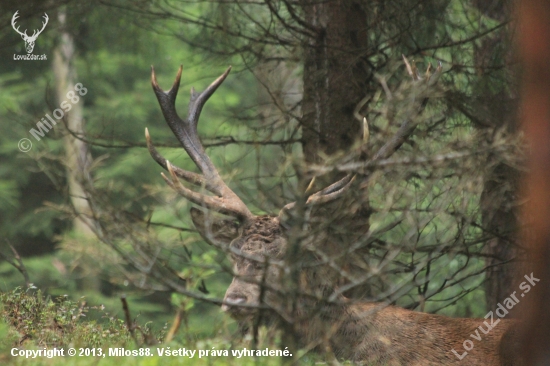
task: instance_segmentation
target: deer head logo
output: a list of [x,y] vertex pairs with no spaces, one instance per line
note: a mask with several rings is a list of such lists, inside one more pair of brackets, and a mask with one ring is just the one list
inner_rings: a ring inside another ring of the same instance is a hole
[[45,20],[42,27],[43,28],[38,31],[35,29],[31,37],[27,35],[27,29],[23,32],[19,31],[19,25],[16,29],[16,20],[19,16],[18,15],[18,11],[13,15],[11,23],[14,30],[21,35],[25,43],[25,47],[28,54],[32,53],[37,38],[45,28],[47,24],[49,19],[46,12],[43,17]]

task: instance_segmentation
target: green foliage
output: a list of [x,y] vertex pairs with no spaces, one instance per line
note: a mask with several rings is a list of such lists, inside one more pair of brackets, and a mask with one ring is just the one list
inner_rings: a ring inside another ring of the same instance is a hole
[[[71,262],[70,255],[58,252],[54,255],[46,255],[32,258],[24,259],[24,264],[29,275],[29,279],[33,287],[40,288],[44,295],[54,299],[67,297],[78,298],[90,304],[95,304],[105,309],[105,311],[120,317],[122,311],[120,296],[125,295],[131,305],[132,313],[140,319],[155,320],[160,328],[167,322],[171,320],[171,314],[168,310],[168,303],[164,304],[144,298],[142,294],[127,288],[108,295],[102,292],[85,287],[88,274],[83,273],[82,269],[71,269]],[[14,267],[5,262],[0,264],[0,292],[9,292],[23,284],[23,277]],[[102,321],[103,314],[96,312],[87,313],[87,318]],[[113,286],[101,280],[100,285],[110,288]]]
[[[239,358],[232,356],[231,349],[243,349],[242,344],[233,345],[222,338],[213,338],[202,341],[187,340],[183,343],[173,342],[166,344],[157,343],[164,338],[164,332],[153,334],[148,326],[134,332],[135,338],[130,334],[124,321],[105,312],[103,307],[89,307],[82,301],[75,302],[64,296],[55,299],[43,296],[41,291],[31,287],[26,290],[19,288],[9,292],[0,293],[0,360],[2,364],[21,365],[157,365],[200,365],[216,363],[222,365],[280,365],[282,358],[272,357],[245,357]],[[54,357],[50,358],[43,356],[35,358],[13,357],[11,353],[13,348],[17,350],[43,350],[62,349],[66,356],[69,348],[76,348],[77,356]],[[199,358],[197,353],[191,358],[180,356],[169,357],[161,354],[166,350],[174,351],[183,348],[198,350],[226,350],[230,356],[211,356]],[[123,357],[109,355],[109,349],[122,348],[129,351],[136,351],[138,355]],[[101,356],[79,355],[85,347],[89,351],[102,352]],[[275,344],[263,344],[256,349],[279,349]],[[90,320],[89,315],[94,312],[100,314],[103,321]],[[304,364],[313,364],[313,359],[304,357]],[[148,351],[149,356],[138,356]]]
[[[78,347],[100,347],[104,345],[116,345],[123,346],[130,343],[131,337],[123,321],[103,313],[103,307],[88,307],[83,300],[77,302],[70,300],[68,296],[64,296],[54,299],[44,296],[40,290],[34,291],[36,287],[30,287],[26,290],[19,288],[12,291],[0,294],[0,301],[2,305],[2,319],[12,327],[11,331],[18,335],[18,344],[21,345],[25,342],[31,342],[34,347],[42,348],[63,347],[71,345]],[[100,324],[93,320],[81,321],[91,312],[98,311],[102,313],[101,317],[106,318],[106,322]]]

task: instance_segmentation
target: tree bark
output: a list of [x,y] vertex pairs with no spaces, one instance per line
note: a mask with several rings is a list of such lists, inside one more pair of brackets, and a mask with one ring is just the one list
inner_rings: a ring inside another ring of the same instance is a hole
[[[63,116],[64,132],[65,163],[69,198],[75,214],[73,221],[73,231],[78,240],[94,240],[92,212],[87,196],[88,191],[84,188],[86,184],[91,184],[90,169],[92,159],[88,144],[75,136],[84,136],[84,127],[83,110],[84,102],[83,97],[75,86],[78,80],[75,64],[75,47],[73,38],[66,28],[66,9],[60,8],[58,14],[59,26],[61,30],[58,44],[54,51],[52,65],[56,81],[56,91],[58,106],[62,108],[62,102],[70,103],[71,109]],[[99,291],[101,282],[95,273],[90,272],[91,267],[85,265],[78,268],[82,271],[79,285],[82,289]]]
[[[495,310],[498,304],[512,292],[518,277],[516,260],[519,254],[517,243],[518,225],[517,194],[519,187],[519,171],[496,154],[490,156],[486,166],[483,191],[480,200],[480,204],[484,234],[492,237],[486,243],[484,252],[487,256],[486,267],[485,297],[487,310]],[[483,38],[481,45],[475,48],[476,73],[480,76],[476,90],[476,113],[483,124],[477,127],[486,143],[492,143],[494,139],[517,134],[516,106],[518,98],[514,91],[512,69],[512,48],[508,46],[510,35],[508,29],[501,29]],[[500,22],[505,22],[510,15],[510,0],[497,0],[487,1],[475,0],[474,4],[483,15]],[[494,80],[501,76],[500,85]]]
[[[58,45],[55,49],[52,66],[56,80],[56,91],[58,106],[64,101],[71,103],[71,110],[65,113],[64,119],[68,131],[64,131],[64,143],[65,147],[67,176],[69,196],[76,215],[73,223],[73,227],[76,233],[92,237],[93,233],[89,226],[92,224],[91,211],[83,186],[84,182],[91,182],[90,175],[91,155],[87,144],[73,135],[84,136],[83,103],[83,98],[75,88],[77,80],[74,52],[74,43],[72,35],[65,30],[66,22],[66,12],[60,8],[58,15],[59,26],[62,30]],[[78,101],[73,103],[67,95],[72,92],[73,98],[78,97]]]
[[358,1],[331,1],[313,2],[307,1],[303,6],[307,22],[316,29],[315,35],[309,38],[304,46],[304,92],[302,104],[302,120],[303,148],[306,161],[318,163],[321,154],[332,155],[339,152],[348,150],[361,136],[361,122],[355,119],[353,113],[358,103],[366,94],[367,81],[372,77],[370,68],[363,57],[367,49],[367,17]]
[[528,365],[550,365],[550,313],[548,309],[550,302],[550,142],[550,21],[550,3],[546,0],[524,0],[519,3],[520,25],[519,47],[523,61],[523,76],[521,118],[527,142],[529,146],[529,171],[524,182],[523,192],[527,202],[522,209],[522,219],[530,225],[523,225],[522,237],[530,251],[531,267],[529,273],[540,280],[525,297],[526,302],[522,304],[523,315],[526,319],[526,327],[523,339],[524,356]]
[[[368,86],[373,76],[366,56],[368,48],[367,15],[364,10],[364,1],[334,0],[332,1],[302,1],[306,22],[313,28],[312,34],[304,43],[304,63],[302,113],[301,121],[304,156],[306,163],[322,163],[324,157],[330,158],[349,151],[362,137],[362,120],[353,116],[358,103],[369,93]],[[322,231],[328,234],[325,243],[318,246],[329,256],[335,259],[344,250],[357,242],[368,231],[370,211],[365,190],[351,189],[349,195],[341,200],[322,207],[316,213],[323,223],[330,226]],[[368,249],[363,246],[346,257],[340,255],[339,264],[343,270],[360,275],[365,273],[365,264],[361,259]],[[311,192],[321,189],[341,178],[344,174],[335,172],[318,178]],[[356,299],[371,296],[371,285],[363,285],[345,294]],[[356,260],[363,262],[358,265],[353,264]],[[337,284],[343,284],[341,276]],[[309,182],[303,182],[302,186],[307,186]]]

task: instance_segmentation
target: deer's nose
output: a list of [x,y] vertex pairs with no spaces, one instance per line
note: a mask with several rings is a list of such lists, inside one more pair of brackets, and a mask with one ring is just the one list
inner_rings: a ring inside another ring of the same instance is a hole
[[229,310],[230,306],[233,305],[237,305],[246,303],[247,299],[245,295],[239,294],[232,294],[227,296],[224,300],[225,304],[223,304],[221,308],[224,312]]

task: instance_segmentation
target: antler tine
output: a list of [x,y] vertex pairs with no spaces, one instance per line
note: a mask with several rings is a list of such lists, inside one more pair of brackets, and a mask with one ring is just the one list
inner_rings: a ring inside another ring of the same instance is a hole
[[[153,66],[152,69],[152,85],[160,105],[163,114],[169,126],[186,151],[205,176],[206,180],[218,183],[223,183],[216,169],[206,154],[198,136],[197,129],[198,120],[202,106],[223,80],[218,79],[213,83],[202,93],[197,93],[192,89],[191,99],[189,106],[188,119],[182,120],[177,113],[175,103],[180,83],[183,66],[180,66],[175,80],[171,88],[167,91],[162,90],[158,85]],[[212,184],[223,188],[224,184]],[[216,194],[222,195],[222,191],[217,191]],[[211,86],[218,82],[214,87]]]
[[438,80],[442,73],[442,63],[440,60],[436,69],[432,75],[428,78],[428,85],[430,86],[435,84]]
[[[306,207],[329,202],[338,198],[347,192],[356,178],[356,174],[349,173],[338,181],[309,196],[306,202]],[[361,147],[367,144],[370,136],[370,132],[367,119],[363,117],[362,132],[362,140]],[[296,202],[291,202],[283,207],[279,214],[280,220],[286,212],[295,206]],[[314,177],[306,190],[306,194],[311,190],[316,178]]]
[[328,202],[333,200],[337,198],[342,194],[348,190],[351,184],[355,180],[356,174],[348,174],[336,182],[308,197],[306,205],[311,205]]
[[[43,17],[45,20],[45,22],[42,22],[43,25],[41,30],[35,30],[35,34],[37,32],[36,36],[37,36],[42,33],[42,32],[45,28],[48,23],[49,18],[46,13],[45,13]],[[35,36],[34,32],[33,34],[33,38]]]
[[[152,86],[166,121],[172,131],[201,172],[202,175],[186,171],[171,165],[166,159],[159,154],[153,145],[146,129],[146,138],[149,151],[154,160],[170,172],[171,180],[163,175],[167,183],[180,194],[194,203],[198,204],[210,209],[245,220],[251,218],[252,214],[240,199],[225,183],[220,176],[217,170],[206,153],[198,135],[197,127],[200,114],[205,103],[226,78],[230,71],[230,67],[202,92],[198,94],[192,87],[187,118],[184,120],[179,117],[175,105],[183,68],[181,65],[171,88],[167,91],[162,90],[158,84],[153,66],[151,76]],[[209,196],[192,191],[181,184],[176,177],[180,177],[193,184],[203,186],[217,196]]]
[[[338,181],[319,191],[309,197],[305,205],[313,205],[328,202],[338,198],[347,191],[355,179],[357,175],[350,173]],[[362,127],[362,135],[361,148],[367,144],[370,136],[370,131],[367,119],[364,116]]]
[[204,105],[210,97],[224,81],[230,72],[232,68],[230,65],[227,70],[215,80],[202,92],[198,94],[192,87],[191,92],[191,96],[188,111],[188,119],[194,126],[196,128],[200,114]]
[[[346,192],[347,192],[356,178],[356,174],[347,174],[345,177],[327,187],[322,190],[315,193],[308,197],[306,203],[306,207],[312,206],[329,202],[337,199],[341,196]],[[282,220],[284,216],[287,212],[295,207],[296,202],[291,202],[283,207],[280,211],[279,215],[279,219]]]
[[236,201],[222,197],[212,196],[207,196],[193,191],[182,185],[169,161],[166,161],[167,169],[170,174],[170,179],[163,172],[161,175],[168,185],[183,197],[196,204],[223,214],[236,217],[245,220],[252,216],[252,215],[245,206],[247,213],[243,211],[241,204],[244,205],[241,200]]
[[[210,183],[206,181],[202,175],[187,171],[176,166],[172,164],[172,168],[177,176],[187,181],[188,182],[198,186],[203,186],[212,193],[216,193],[216,189]],[[150,154],[157,163],[165,169],[168,170],[167,161],[156,149],[153,144],[148,130],[149,129],[145,128],[145,135],[148,149]]]
[[370,131],[367,119],[364,116],[363,121],[363,126],[362,124],[363,132],[362,145],[363,145],[367,144],[370,137]]
[[35,29],[34,31],[33,29],[33,34],[28,38],[35,39],[36,39],[42,32],[45,28],[48,23],[49,18],[48,17],[46,13],[45,13],[43,17],[45,20],[45,22],[42,22],[43,27],[39,30]]
[[26,36],[26,32],[27,30],[25,28],[25,32],[21,32],[19,29],[20,25],[19,27],[18,25],[16,29],[16,19],[19,18],[18,11],[18,9],[14,14],[11,21],[12,27],[15,31],[21,35],[25,34]]
[[418,81],[419,79],[419,77],[417,69],[415,64],[414,61],[411,67],[411,65],[405,56],[402,53],[402,57],[407,69],[408,74],[411,76],[414,81]]

